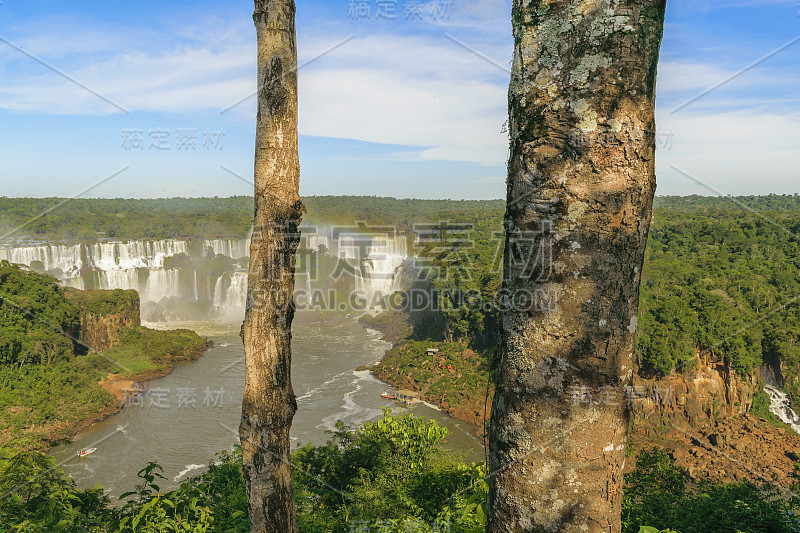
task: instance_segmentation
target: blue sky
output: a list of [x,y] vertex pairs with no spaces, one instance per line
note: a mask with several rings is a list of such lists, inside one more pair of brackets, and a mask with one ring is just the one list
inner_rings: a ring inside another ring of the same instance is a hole
[[[230,109],[255,90],[255,40],[251,0],[139,2],[28,0],[1,0],[0,13],[0,196],[122,197],[223,196],[251,193],[255,102],[253,97]],[[505,194],[507,68],[511,60],[510,0],[437,0],[297,1],[300,72],[301,194],[345,194],[429,198],[502,198]],[[670,0],[659,72],[657,112],[660,146],[657,156],[658,194],[754,194],[799,192],[800,142],[800,42],[795,42],[684,108],[675,108],[800,36],[799,0]]]

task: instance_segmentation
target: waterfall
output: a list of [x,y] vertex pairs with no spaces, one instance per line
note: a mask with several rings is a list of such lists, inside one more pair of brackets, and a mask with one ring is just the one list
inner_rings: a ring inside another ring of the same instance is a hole
[[326,250],[329,250],[329,241],[327,236],[313,235],[308,238],[308,248],[313,251],[318,251],[320,246],[324,246]]
[[227,273],[217,279],[214,289],[213,300],[214,307],[218,314],[224,317],[239,319],[243,317],[246,303],[248,282],[247,277],[247,272],[235,272],[231,273]]
[[109,289],[140,290],[139,277],[139,272],[136,268],[126,269],[127,270],[118,269],[102,270],[98,272],[98,288],[103,289]]
[[87,246],[87,255],[90,266],[102,270],[142,268],[162,268],[166,257],[174,256],[182,253],[188,255],[188,245],[186,241],[170,240],[161,240],[157,241],[140,241],[97,243]]
[[378,236],[373,238],[366,256],[365,265],[366,277],[365,281],[370,291],[386,296],[401,288],[401,268],[407,257],[405,238],[401,237]]
[[373,302],[378,298],[389,295],[402,288],[402,267],[407,258],[406,237],[386,234],[377,235],[341,234],[338,239],[336,255],[340,258],[355,263],[355,289],[367,294],[368,301]]
[[[240,261],[249,256],[250,239],[218,238],[202,240],[202,251],[190,246],[189,241],[173,239],[67,245],[39,243],[20,246],[0,246],[0,260],[41,268],[58,278],[63,285],[80,289],[87,288],[137,290],[143,303],[156,310],[152,316],[179,317],[185,309],[180,302],[165,302],[164,299],[180,298],[194,302],[207,298],[213,313],[239,319],[243,313],[247,295],[247,272],[229,271],[215,278],[201,268],[208,251]],[[309,234],[307,241],[308,249],[317,250],[323,246],[331,254],[347,261],[352,266],[348,270],[354,277],[353,286],[363,292],[371,303],[377,297],[388,295],[402,287],[403,264],[407,255],[405,237],[390,234],[367,234],[358,232],[339,235],[332,239],[325,235]],[[184,253],[188,258],[170,264],[167,259]],[[310,278],[305,279],[305,288],[310,293],[312,288]],[[194,312],[205,307],[193,306]],[[181,264],[181,268],[166,268]]]
[[128,270],[136,268],[163,268],[165,258],[183,253],[188,254],[188,245],[186,241],[172,240],[152,241],[109,242],[86,245],[62,246],[53,244],[15,248],[9,247],[0,248],[0,260],[5,259],[12,263],[22,264],[29,266],[36,261],[42,262],[45,271],[58,269],[69,277],[74,277],[85,265],[100,270]]
[[771,401],[770,406],[770,411],[777,416],[780,420],[789,425],[797,432],[800,433],[800,417],[795,413],[791,407],[790,401],[787,395],[771,385],[765,384],[764,389],[769,396]]
[[[96,287],[102,289],[130,289],[140,291],[143,301],[152,300],[157,301],[166,296],[176,296],[180,295],[177,271],[164,271],[164,262],[167,257],[188,253],[188,242],[180,240],[156,240],[150,241],[108,242],[69,246],[49,244],[19,247],[0,247],[0,260],[5,259],[10,262],[30,266],[39,261],[45,270],[54,274],[67,286],[83,289],[85,285],[80,273],[84,267],[91,267],[94,271]],[[140,275],[145,268],[147,272],[147,280],[143,287],[143,280]]]
[[145,288],[140,294],[141,300],[146,301],[158,302],[165,298],[180,296],[179,269],[153,269],[149,271]]
[[223,255],[235,259],[241,259],[249,256],[250,242],[250,238],[246,239],[208,239],[204,240],[203,249],[206,250],[211,249],[215,255]]
[[81,245],[70,246],[56,245],[41,245],[35,246],[12,248],[0,248],[0,260],[6,260],[12,263],[23,264],[28,266],[37,261],[42,263],[45,271],[59,269],[70,277],[75,277],[83,266],[81,255]]

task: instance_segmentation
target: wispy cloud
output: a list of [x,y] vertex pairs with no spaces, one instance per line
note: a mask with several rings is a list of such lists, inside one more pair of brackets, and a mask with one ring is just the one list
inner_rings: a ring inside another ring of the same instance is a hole
[[673,149],[657,152],[657,174],[660,184],[658,194],[676,194],[687,193],[708,194],[670,169],[672,165],[690,169],[709,183],[729,194],[751,194],[757,189],[760,194],[797,192],[797,163],[800,159],[800,112],[780,114],[760,109],[722,113],[691,113],[671,115],[666,109],[656,113],[660,131],[674,131]]
[[[300,80],[300,134],[418,147],[417,157],[422,160],[449,160],[496,164],[504,163],[507,140],[500,130],[505,118],[506,77],[488,62],[458,47],[444,37],[375,33],[359,36],[303,70]],[[118,41],[105,41],[98,33],[71,56],[58,55],[71,74],[134,111],[181,113],[223,108],[255,88],[254,42],[228,32],[212,42],[181,43],[168,49],[123,49]],[[10,111],[49,114],[101,115],[116,111],[48,72],[37,71],[32,65],[9,71],[0,90],[0,107]],[[301,37],[301,62],[342,36],[308,33]],[[510,55],[510,43],[504,47],[479,42],[483,53],[505,62]],[[54,47],[41,35],[29,38],[44,55]],[[255,102],[247,102],[234,111],[247,118],[254,116]]]

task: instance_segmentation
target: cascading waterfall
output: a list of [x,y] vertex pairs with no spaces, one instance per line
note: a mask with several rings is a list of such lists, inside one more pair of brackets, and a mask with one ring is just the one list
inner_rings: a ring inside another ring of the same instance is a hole
[[407,257],[406,248],[406,239],[402,237],[377,236],[373,238],[366,257],[365,264],[366,279],[364,280],[370,291],[386,296],[400,289],[401,279],[401,268]]
[[135,290],[140,291],[139,276],[139,271],[136,269],[111,269],[98,271],[98,288],[103,289],[112,289]]
[[789,425],[797,432],[800,433],[800,417],[791,407],[791,402],[787,395],[779,390],[774,385],[765,384],[764,389],[769,396],[771,401],[770,406],[770,411],[777,416],[780,420]]
[[58,277],[65,286],[83,289],[86,284],[80,273],[86,267],[93,269],[94,287],[101,289],[139,290],[142,301],[159,301],[165,297],[180,296],[179,271],[175,269],[164,269],[165,258],[188,253],[188,242],[179,240],[157,240],[150,241],[109,242],[69,246],[49,244],[33,246],[0,248],[0,259],[30,267],[40,261],[44,270]]
[[233,259],[241,259],[249,256],[250,242],[250,238],[246,239],[205,239],[203,245],[204,251],[211,249],[215,255],[221,255],[229,257]]
[[214,308],[220,316],[233,318],[242,317],[244,312],[247,294],[247,272],[236,272],[225,274],[217,280],[214,288],[213,303]]
[[[182,240],[157,240],[95,243],[70,246],[55,244],[39,244],[14,247],[10,246],[0,247],[0,260],[41,268],[60,279],[65,286],[81,289],[88,288],[137,290],[143,303],[161,310],[165,299],[181,298],[188,302],[207,298],[213,312],[224,316],[239,317],[243,314],[247,295],[247,272],[226,272],[220,277],[201,274],[191,266],[191,274],[173,266],[180,264],[186,265],[185,259],[169,264],[165,260],[184,253],[190,262],[198,260],[197,254],[206,257],[209,250],[239,262],[249,256],[250,239],[205,239],[201,247],[191,248],[189,242]],[[385,296],[401,288],[403,264],[407,257],[405,237],[392,235],[368,235],[353,233],[341,235],[331,241],[326,235],[309,235],[307,247],[315,251],[321,248],[347,261],[353,266],[354,286],[367,294],[372,302],[374,296]],[[177,302],[160,316],[175,316],[180,313],[180,303]],[[306,280],[306,290],[311,291],[310,281]]]
[[87,246],[87,254],[89,265],[101,270],[109,270],[118,269],[127,270],[137,268],[163,268],[165,258],[181,254],[188,254],[188,245],[186,241],[170,240],[161,240],[157,241],[132,241],[124,243],[119,242],[99,243]]
[[341,234],[337,242],[337,257],[355,263],[355,288],[367,295],[368,301],[373,302],[381,297],[389,295],[402,288],[402,267],[407,258],[407,243],[405,237],[394,235],[383,235],[365,236],[354,234]]
[[70,246],[56,245],[42,245],[35,246],[12,248],[0,248],[0,260],[6,260],[11,263],[22,264],[29,266],[36,261],[41,262],[45,271],[57,269],[62,271],[68,277],[76,277],[83,265],[81,254],[81,245]]
[[157,302],[165,298],[181,296],[179,278],[180,271],[177,269],[154,269],[149,271],[146,284],[144,290],[140,292],[140,296],[143,301]]

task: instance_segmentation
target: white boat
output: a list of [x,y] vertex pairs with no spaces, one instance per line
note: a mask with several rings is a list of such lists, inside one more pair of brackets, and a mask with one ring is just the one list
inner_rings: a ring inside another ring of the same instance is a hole
[[84,457],[96,451],[98,449],[94,447],[90,448],[88,448],[80,450],[76,452],[79,457]]

